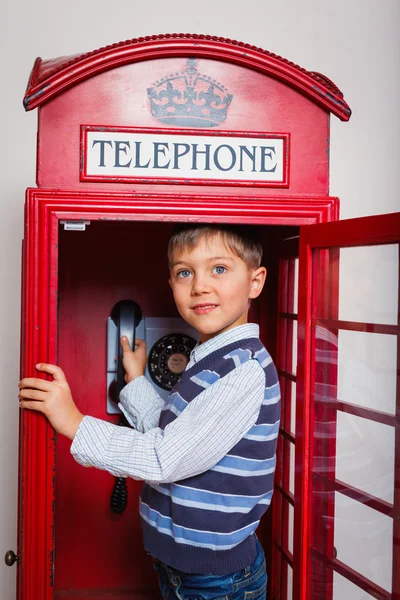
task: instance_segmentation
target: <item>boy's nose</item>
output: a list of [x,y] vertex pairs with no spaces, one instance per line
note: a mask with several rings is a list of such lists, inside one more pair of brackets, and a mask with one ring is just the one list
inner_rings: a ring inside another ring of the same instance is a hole
[[193,278],[192,289],[192,293],[193,295],[197,295],[207,293],[210,291],[209,285],[205,277],[195,277]]

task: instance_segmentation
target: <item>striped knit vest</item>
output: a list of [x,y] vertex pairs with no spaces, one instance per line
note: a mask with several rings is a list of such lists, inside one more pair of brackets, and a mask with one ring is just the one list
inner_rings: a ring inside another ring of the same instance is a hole
[[257,360],[265,374],[265,390],[264,397],[256,423],[230,451],[227,455],[208,471],[175,483],[159,484],[145,483],[141,494],[140,507],[145,549],[153,556],[170,566],[187,573],[225,575],[244,568],[252,563],[256,554],[254,532],[272,497],[280,412],[280,396],[278,378],[272,359],[258,338],[249,338],[232,343],[213,352],[185,371],[182,377],[172,391],[160,416],[159,427],[163,429],[177,417],[193,399],[207,387],[248,360]]

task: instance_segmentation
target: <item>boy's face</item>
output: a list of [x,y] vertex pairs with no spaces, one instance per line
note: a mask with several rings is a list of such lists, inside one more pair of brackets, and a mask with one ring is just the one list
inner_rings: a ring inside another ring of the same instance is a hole
[[175,252],[172,258],[170,270],[170,283],[177,308],[182,318],[194,327],[200,333],[200,341],[205,341],[229,329],[247,322],[249,303],[249,299],[257,297],[261,293],[266,275],[265,267],[250,269],[242,259],[237,256],[227,247],[221,234],[217,234],[210,239],[202,238],[194,249],[190,251],[186,249]]

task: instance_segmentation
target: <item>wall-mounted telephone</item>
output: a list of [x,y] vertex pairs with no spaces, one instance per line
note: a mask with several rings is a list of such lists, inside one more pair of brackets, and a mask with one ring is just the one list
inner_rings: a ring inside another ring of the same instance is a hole
[[[142,318],[142,312],[138,304],[131,300],[123,300],[114,305],[107,323],[107,414],[121,413],[117,405],[119,394],[125,384],[125,373],[122,362],[122,351],[120,339],[123,335],[127,337],[131,348],[134,348],[136,338],[145,339],[148,352],[148,361],[145,376],[156,387],[158,392],[165,399],[179,379],[189,361],[190,353],[196,343],[198,333],[181,318],[159,318],[150,317]],[[126,509],[128,492],[125,477],[116,477],[110,501],[111,510],[118,515]],[[120,425],[128,425],[125,417],[121,414]]]
[[124,300],[117,303],[113,308],[107,322],[107,414],[121,413],[116,404],[120,392],[125,383],[120,340],[121,335],[127,336],[132,348],[136,338],[146,340],[148,354],[148,361],[145,376],[154,385],[161,396],[165,399],[179,379],[189,360],[190,354],[198,339],[198,333],[181,318],[171,317],[142,317],[140,307],[131,300]]

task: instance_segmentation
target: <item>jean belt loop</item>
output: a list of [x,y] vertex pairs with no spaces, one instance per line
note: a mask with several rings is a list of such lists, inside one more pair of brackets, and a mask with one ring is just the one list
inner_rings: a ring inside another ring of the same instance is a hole
[[172,569],[168,568],[167,569],[168,573],[168,577],[169,581],[174,587],[178,587],[180,585],[181,581],[179,577]]

